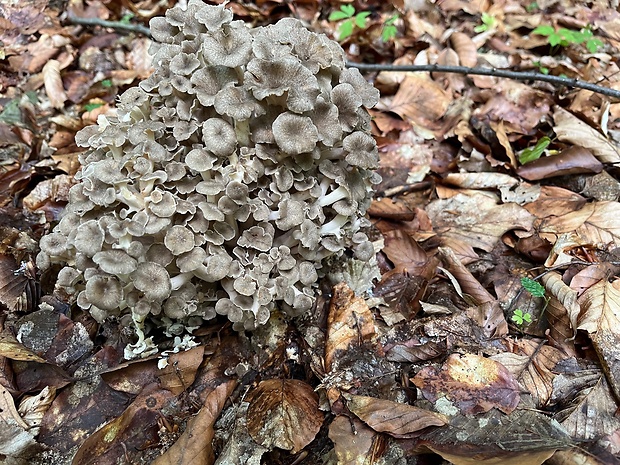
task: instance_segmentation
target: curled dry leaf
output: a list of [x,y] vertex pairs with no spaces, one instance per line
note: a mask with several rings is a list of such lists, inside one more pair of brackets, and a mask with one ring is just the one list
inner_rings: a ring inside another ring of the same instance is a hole
[[214,463],[215,458],[212,443],[214,436],[214,425],[231,393],[237,384],[236,380],[230,380],[219,385],[207,395],[204,404],[198,414],[191,418],[188,422],[184,432],[168,451],[154,461],[151,465],[178,465],[182,464],[201,465],[209,465]]
[[559,140],[571,143],[589,149],[601,163],[607,163],[611,164],[620,162],[620,154],[615,145],[602,134],[563,108],[555,106],[553,116],[555,123],[554,130]]
[[446,247],[439,247],[439,255],[446,268],[455,278],[463,292],[472,298],[474,303],[478,305],[487,302],[493,302],[495,299],[482,285],[461,262],[450,248]]
[[363,298],[355,296],[353,292],[344,282],[333,287],[333,294],[330,305],[327,323],[327,337],[325,349],[325,364],[326,372],[331,371],[333,363],[339,351],[347,350],[352,344],[359,344],[373,339],[375,335],[374,319],[372,313]]
[[520,388],[518,383],[510,372],[499,362],[473,354],[451,354],[440,369],[431,366],[423,367],[412,380],[422,391],[425,398],[432,402],[444,397],[457,407],[464,414],[474,414],[488,411],[495,407],[505,413],[510,413],[516,408],[520,400]]
[[565,308],[572,326],[575,332],[577,328],[577,319],[581,311],[580,307],[576,300],[578,296],[577,292],[564,283],[560,274],[556,272],[551,272],[544,275],[541,279],[542,283],[549,294],[557,299]]
[[431,426],[444,426],[448,420],[442,415],[410,405],[366,396],[344,394],[348,409],[374,430],[387,433],[397,437],[407,437],[414,433]]
[[585,330],[589,333],[610,385],[617,398],[620,398],[620,279],[612,283],[602,281],[588,289],[579,300],[582,311],[577,320],[577,329]]
[[477,48],[471,38],[465,34],[460,32],[454,32],[450,38],[452,46],[459,56],[460,64],[467,67],[474,67],[478,64]]
[[250,404],[247,414],[248,431],[255,441],[265,447],[270,448],[276,447],[291,451],[294,455],[312,442],[322,425],[324,416],[318,407],[318,397],[311,386],[299,380],[289,379],[272,379],[262,381],[250,395],[249,400]]
[[446,112],[452,100],[447,92],[436,83],[427,78],[409,74],[401,84],[389,107],[389,110],[401,116],[404,120],[412,122],[426,128],[432,128],[437,125],[439,120]]
[[60,63],[56,60],[48,60],[43,69],[43,74],[45,90],[48,97],[53,107],[59,109],[64,108],[64,102],[68,99],[64,89],[62,79],[60,75]]
[[36,435],[38,428],[41,424],[43,416],[50,406],[56,394],[56,388],[54,387],[46,386],[39,394],[31,396],[25,396],[21,401],[18,408],[18,411],[25,423],[27,423],[31,432]]
[[397,221],[412,221],[415,217],[415,212],[408,206],[405,203],[386,197],[379,200],[373,200],[370,207],[367,212],[372,217],[387,219]]

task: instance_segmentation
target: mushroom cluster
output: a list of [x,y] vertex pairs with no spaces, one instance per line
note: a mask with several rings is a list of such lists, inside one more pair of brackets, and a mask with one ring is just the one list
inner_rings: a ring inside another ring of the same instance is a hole
[[250,29],[223,6],[209,6],[199,0],[189,0],[186,10],[176,7],[151,21],[154,72],[147,80],[121,94],[115,117],[100,116],[97,123],[78,132],[76,142],[87,149],[80,157],[81,166],[64,215],[52,232],[41,239],[37,265],[44,270],[55,264],[62,264],[56,286],[100,322],[111,315],[133,322],[140,340],[130,350],[144,355],[154,348],[144,333],[144,321],[162,323],[171,334],[178,335],[219,314],[227,316],[237,330],[251,329],[266,322],[275,305],[294,316],[313,307],[315,282],[325,273],[325,259],[349,251],[359,260],[368,261],[374,257],[374,248],[360,228],[367,225],[364,215],[379,177],[373,170],[379,164],[376,144],[370,133],[370,117],[365,108],[377,104],[379,93],[354,69],[345,69],[343,49],[325,36],[308,31],[298,20],[286,18],[271,26]]

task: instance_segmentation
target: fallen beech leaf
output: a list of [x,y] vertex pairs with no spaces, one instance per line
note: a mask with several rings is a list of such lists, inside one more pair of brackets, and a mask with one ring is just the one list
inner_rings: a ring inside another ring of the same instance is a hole
[[579,235],[583,244],[607,244],[611,243],[620,244],[620,203],[611,201],[604,201],[585,204],[580,210],[572,211],[560,216],[551,216],[543,220],[539,228],[539,234],[553,242],[558,234],[573,232]]
[[432,128],[435,124],[445,113],[449,106],[451,99],[448,93],[435,82],[427,78],[409,74],[401,84],[389,107],[389,110],[401,116],[404,120],[416,123],[422,127]]
[[439,255],[444,265],[454,277],[463,293],[471,297],[474,304],[479,305],[486,302],[493,302],[495,299],[461,262],[450,248],[446,247],[439,247]]
[[554,130],[559,140],[571,143],[589,149],[600,162],[612,164],[620,162],[620,154],[614,144],[607,139],[604,135],[563,108],[555,106],[553,116],[555,123]]
[[64,103],[67,99],[67,96],[65,92],[60,74],[60,63],[56,60],[48,60],[43,69],[44,84],[46,93],[51,103],[54,108],[61,109],[64,107]]
[[520,388],[518,383],[510,372],[501,364],[491,359],[472,354],[451,354],[440,370],[430,365],[421,369],[412,380],[421,390],[425,398],[432,402],[444,397],[457,407],[463,414],[472,414],[486,412],[495,407],[505,413],[510,413],[516,408],[520,400]]
[[527,391],[529,391],[538,409],[547,406],[553,391],[553,381],[556,376],[552,371],[558,362],[565,359],[566,355],[559,350],[546,345],[541,341],[524,339],[514,343],[513,353],[509,352],[501,353],[490,358],[500,363],[508,369]]
[[565,308],[574,331],[576,332],[577,328],[577,319],[581,311],[581,309],[577,301],[578,296],[577,292],[564,283],[561,275],[556,272],[549,272],[541,277],[542,283],[549,294],[557,299]]
[[469,36],[461,32],[454,32],[450,37],[452,46],[459,56],[460,65],[468,67],[474,67],[478,64],[477,48],[476,46]]
[[29,361],[33,362],[46,363],[46,360],[40,357],[20,343],[17,340],[13,334],[8,331],[5,331],[0,334],[0,355],[12,360]]
[[250,404],[247,414],[247,423],[249,433],[256,442],[267,448],[278,447],[296,454],[313,441],[321,427],[324,419],[324,414],[319,410],[318,397],[310,385],[299,380],[289,379],[272,379],[262,381],[250,395],[249,400]]
[[45,413],[49,408],[56,394],[56,388],[54,387],[46,386],[39,394],[30,396],[25,396],[21,401],[18,408],[18,411],[24,422],[28,424],[30,432],[35,435],[37,434]]
[[386,436],[378,433],[367,426],[355,417],[349,418],[343,415],[338,415],[331,423],[329,427],[329,438],[334,444],[334,451],[336,455],[336,463],[339,465],[363,465],[377,462],[376,458],[381,456],[387,445]]
[[219,385],[207,395],[204,405],[198,413],[188,421],[185,431],[173,445],[164,454],[153,461],[151,465],[210,465],[214,463],[215,459],[212,443],[214,436],[214,425],[231,393],[237,384],[236,380],[230,380]]
[[534,219],[528,211],[514,203],[500,204],[498,197],[491,193],[476,191],[457,192],[452,198],[434,200],[427,207],[426,211],[433,224],[433,228],[442,241],[453,240],[459,240],[474,247],[490,252],[500,240],[507,231],[518,229],[530,230]]
[[372,217],[382,218],[397,221],[412,221],[415,217],[415,212],[410,209],[407,205],[402,202],[397,202],[390,198],[385,197],[379,200],[373,200],[370,207],[367,212]]
[[366,396],[353,395],[342,393],[347,402],[347,408],[375,431],[388,433],[397,437],[406,437],[411,434],[431,426],[443,426],[448,422],[442,415],[410,405]]
[[474,189],[484,189],[497,188],[505,186],[511,187],[519,184],[519,181],[512,176],[501,173],[493,173],[486,172],[482,173],[451,173],[446,176],[444,180],[447,183],[461,188]]
[[193,383],[198,369],[203,360],[205,346],[199,346],[188,350],[170,355],[168,359],[168,365],[159,371],[158,376],[162,387],[169,390],[175,395],[179,394],[190,387]]
[[521,166],[517,170],[518,175],[527,180],[531,181],[572,174],[581,174],[600,173],[603,168],[603,164],[588,150],[578,146],[573,146],[561,152],[560,154],[541,158]]
[[29,430],[29,425],[23,420],[17,410],[12,396],[8,390],[3,387],[0,387],[0,418],[3,422],[15,425],[25,430]]
[[325,368],[327,372],[332,370],[332,365],[339,351],[345,351],[352,345],[356,345],[371,340],[375,335],[374,319],[372,313],[363,298],[355,296],[353,292],[344,282],[334,286],[327,322],[327,338],[325,346]]
[[570,444],[570,438],[558,423],[541,414],[527,410],[518,410],[509,415],[503,415],[495,410],[473,418],[459,417],[454,418],[449,426],[433,430],[423,434],[421,444],[455,465],[540,465],[558,450],[567,448]]
[[561,423],[562,425],[571,436],[576,439],[587,440],[594,440],[606,435],[611,434],[620,429],[620,420],[613,414],[617,409],[617,404],[611,391],[605,376],[601,376],[592,388],[583,390],[578,398],[571,413]]
[[579,300],[582,311],[577,320],[577,329],[585,330],[589,333],[610,385],[617,398],[620,398],[620,279],[610,283],[605,280],[598,283],[586,291]]

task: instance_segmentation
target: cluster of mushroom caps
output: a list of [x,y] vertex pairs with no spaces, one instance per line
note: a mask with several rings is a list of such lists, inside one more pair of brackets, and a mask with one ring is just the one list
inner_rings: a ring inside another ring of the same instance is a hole
[[133,355],[151,353],[154,343],[144,335],[144,322],[163,324],[169,333],[178,335],[219,314],[227,316],[237,330],[252,329],[267,322],[275,305],[294,316],[313,307],[316,281],[325,273],[324,260],[349,250],[359,261],[374,259],[374,248],[360,229],[368,223],[364,216],[379,176],[372,171],[378,164],[377,147],[370,133],[370,117],[365,108],[377,104],[379,93],[354,69],[345,69],[343,49],[327,37],[308,31],[299,21],[286,18],[271,26],[250,29],[223,6],[207,6],[199,0],[190,0],[186,10],[176,6],[151,22],[154,74],[120,96],[116,117],[100,116],[96,125],[85,128],[76,135],[78,145],[89,148],[80,157],[81,168],[62,219],[52,232],[41,239],[37,265],[44,270],[55,264],[65,265],[58,274],[57,290],[73,298],[99,322],[113,315],[134,326],[140,339],[132,347]]

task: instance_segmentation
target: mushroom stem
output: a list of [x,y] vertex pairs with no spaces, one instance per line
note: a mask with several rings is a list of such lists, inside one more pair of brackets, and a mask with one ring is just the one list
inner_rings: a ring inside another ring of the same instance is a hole
[[335,235],[339,237],[341,233],[341,228],[349,221],[349,217],[342,215],[338,214],[336,217],[329,222],[321,226],[320,231],[320,236],[331,235]]
[[177,290],[183,286],[185,284],[190,281],[193,276],[193,273],[187,272],[186,272],[173,277],[170,279],[171,285],[171,289],[173,290]]
[[318,203],[321,207],[324,207],[332,204],[339,200],[345,198],[349,198],[349,192],[344,186],[339,186],[339,187],[327,195],[323,196],[324,197],[319,198]]

